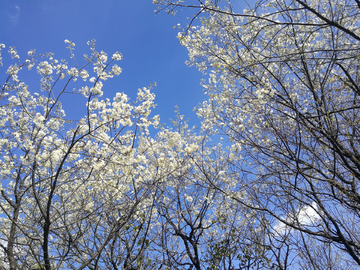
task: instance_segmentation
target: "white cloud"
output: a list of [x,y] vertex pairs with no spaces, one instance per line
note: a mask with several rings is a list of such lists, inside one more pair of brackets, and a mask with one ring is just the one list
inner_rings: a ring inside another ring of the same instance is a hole
[[13,6],[9,12],[9,16],[11,21],[15,24],[17,24],[20,16],[20,7],[19,5],[15,5],[14,8]]
[[[288,215],[285,219],[287,223],[293,224],[296,226],[304,227],[311,226],[315,226],[319,225],[321,218],[318,213],[318,208],[319,208],[316,202],[314,202],[310,205],[304,206],[293,215]],[[291,227],[279,221],[274,227],[274,231],[280,234],[284,234],[290,231]]]

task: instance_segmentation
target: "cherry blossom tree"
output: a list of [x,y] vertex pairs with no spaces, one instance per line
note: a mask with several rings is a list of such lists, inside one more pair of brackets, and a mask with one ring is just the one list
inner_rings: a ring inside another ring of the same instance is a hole
[[[358,0],[338,1],[266,0],[258,1],[241,12],[234,1],[206,0],[188,1],[154,0],[161,10],[173,13],[182,8],[191,8],[195,10],[194,17],[178,36],[179,40],[189,51],[189,64],[197,66],[199,70],[209,75],[209,79],[202,82],[209,99],[196,109],[202,120],[202,128],[226,138],[229,156],[228,161],[232,168],[231,173],[226,171],[228,178],[235,182],[235,186],[223,187],[209,176],[208,182],[214,189],[228,195],[236,202],[257,212],[259,221],[267,223],[267,242],[277,259],[274,267],[285,269],[291,266],[307,269],[354,269],[360,265],[359,202],[360,159],[359,150],[359,49],[360,41],[359,20],[360,4]],[[320,251],[327,256],[319,256]]]
[[[232,199],[208,185],[208,177],[213,178],[224,187],[232,186],[224,172],[230,168],[225,159],[215,158],[227,154],[220,146],[210,146],[206,132],[197,134],[179,116],[172,126],[155,131],[159,124],[159,116],[150,116],[155,96],[150,91],[152,87],[139,89],[136,101],[132,102],[125,93],[117,93],[113,99],[101,99],[107,80],[121,73],[121,68],[114,62],[122,59],[117,51],[110,59],[105,52],[96,50],[94,41],[89,42],[91,54],[80,64],[74,53],[75,43],[65,40],[70,53],[71,65],[64,60],[57,60],[51,52],[44,55],[29,51],[27,58],[23,62],[14,47],[8,47],[9,56],[4,62],[14,62],[8,67],[5,82],[1,85],[0,104],[0,168],[1,186],[0,207],[1,211],[0,248],[1,267],[5,269],[115,269],[187,269],[191,267],[198,269],[226,269],[256,262],[270,264],[263,253],[268,251],[257,244],[256,252],[250,252],[254,244],[253,235],[260,241],[265,228],[252,221],[252,213],[239,204],[234,204]],[[40,92],[35,92],[33,81],[28,84],[21,80],[25,73],[40,77]],[[64,108],[70,98],[78,101],[77,113],[71,112],[67,115]],[[81,111],[85,116],[76,119]],[[243,235],[241,242],[235,235]]]
[[[235,203],[227,196],[208,185],[208,177],[214,178],[225,187],[231,185],[223,172],[229,168],[228,163],[214,157],[226,154],[220,146],[209,146],[208,137],[205,133],[196,134],[179,116],[172,126],[155,131],[159,124],[159,116],[150,116],[155,96],[150,92],[151,88],[138,89],[137,101],[131,102],[125,93],[118,93],[111,99],[101,99],[106,80],[121,74],[121,68],[114,62],[122,59],[117,51],[110,59],[105,52],[96,50],[94,41],[89,42],[91,54],[80,64],[74,53],[75,43],[65,40],[70,53],[71,66],[64,60],[58,60],[50,53],[44,55],[29,51],[27,58],[23,62],[13,46],[8,49],[10,56],[4,62],[14,62],[7,70],[7,77],[1,87],[0,103],[1,185],[0,207],[1,211],[0,250],[1,268],[6,269],[128,269],[186,269],[190,267],[216,269],[220,263],[223,270],[246,263],[262,261],[256,257],[266,250],[260,248],[250,256],[249,251],[254,242],[250,240],[248,230],[252,230],[259,240],[263,232],[255,222],[248,222],[252,217],[244,207]],[[35,92],[33,80],[28,84],[21,80],[25,73],[40,77],[39,93]],[[70,98],[78,100],[77,112],[66,115],[64,107]],[[242,241],[235,237],[238,233],[244,236]],[[85,115],[76,119],[80,111]]]
[[[117,51],[109,60],[106,53],[96,51],[94,41],[89,42],[91,53],[81,66],[75,58],[73,42],[66,40],[73,64],[72,68],[65,60],[56,60],[51,53],[44,55],[36,55],[34,51],[29,51],[27,60],[21,61],[14,46],[8,49],[14,63],[7,70],[8,77],[0,87],[1,91],[0,96],[0,175],[2,183],[0,204],[1,214],[1,243],[2,263],[8,269],[28,269],[32,268],[57,269],[97,269],[108,262],[116,266],[119,262],[115,257],[122,257],[118,248],[108,248],[120,241],[128,227],[136,221],[141,223],[142,217],[139,210],[147,207],[146,199],[150,198],[159,177],[148,170],[144,173],[147,162],[145,155],[149,147],[149,126],[158,126],[159,116],[149,117],[154,98],[149,88],[139,89],[136,102],[131,103],[125,93],[117,93],[113,100],[101,98],[105,81],[121,73],[121,68],[114,62],[122,59]],[[79,106],[78,110],[83,110],[85,116],[79,119],[67,118],[61,104],[69,99],[71,94],[84,103],[83,107]],[[36,92],[20,79],[21,73],[35,69],[40,77],[40,92]],[[83,87],[71,89],[76,80],[83,81]],[[2,50],[6,46],[1,44]]]
[[235,269],[257,266],[252,269],[260,269],[265,266],[270,266],[272,257],[267,248],[259,243],[263,243],[264,227],[257,223],[252,217],[254,213],[233,201],[232,199],[208,185],[208,177],[215,178],[217,183],[223,187],[231,185],[224,171],[230,168],[225,159],[218,158],[228,154],[218,145],[212,145],[208,137],[201,133],[197,135],[179,116],[172,126],[159,132],[155,140],[158,159],[155,164],[160,167],[162,163],[171,165],[164,167],[163,172],[166,180],[157,186],[157,191],[154,200],[154,226],[149,235],[149,245],[154,252],[150,255],[156,265],[153,269]]
[[[106,80],[121,74],[121,69],[115,62],[122,59],[118,51],[110,57],[104,52],[96,50],[94,41],[89,42],[90,52],[81,62],[74,55],[74,42],[65,40],[70,53],[70,63],[56,59],[52,53],[41,55],[31,50],[24,61],[13,46],[8,48],[11,64],[3,71],[8,75],[0,86],[0,194],[0,268],[11,269],[287,269],[355,269],[360,265],[359,198],[360,163],[358,130],[359,116],[359,1],[341,1],[261,0],[240,13],[235,1],[205,0],[153,0],[160,8],[172,13],[182,8],[193,8],[195,15],[177,36],[189,52],[189,63],[210,76],[201,83],[209,97],[196,110],[202,121],[201,130],[190,129],[180,116],[170,127],[159,126],[159,117],[151,115],[155,97],[150,87],[139,89],[137,99],[131,102],[126,93],[117,93],[112,100],[102,98]],[[84,116],[66,115],[64,104],[71,98],[76,99]],[[22,80],[24,73],[40,76],[40,88],[37,93],[32,84]]]

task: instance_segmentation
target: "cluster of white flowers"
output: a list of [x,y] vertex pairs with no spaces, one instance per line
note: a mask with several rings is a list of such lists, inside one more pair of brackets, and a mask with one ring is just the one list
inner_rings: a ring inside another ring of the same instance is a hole
[[9,49],[9,52],[11,56],[11,58],[16,59],[20,59],[20,58],[15,48],[16,47],[11,46]]
[[32,59],[26,59],[25,62],[26,65],[28,70],[29,70],[33,69],[31,68],[35,66],[35,61]]
[[72,46],[75,46],[75,42],[74,44],[73,42],[68,40],[69,39],[65,39],[64,41],[67,45],[68,44]]
[[106,64],[108,58],[106,53],[103,51],[101,51],[99,58],[100,61],[104,64]]
[[31,57],[34,55],[36,50],[34,49],[29,51],[28,52],[28,56]]
[[21,67],[20,67],[16,64],[12,65],[10,65],[6,73],[10,75],[12,78],[14,82],[18,82],[18,75],[17,75],[18,73],[21,69]]
[[62,62],[64,63],[57,64],[56,67],[57,72],[56,73],[58,74],[63,72],[63,71],[68,69],[68,65],[67,67],[66,63]]
[[70,41],[67,39],[65,39],[64,41],[67,45],[68,43],[68,45],[67,49],[68,48],[70,52],[70,56],[73,60],[75,57],[75,56],[73,52],[75,45],[75,43],[71,41]]
[[42,63],[41,61],[37,67],[38,73],[39,74],[43,76],[48,76],[52,74],[55,67],[49,63],[47,62],[49,61],[42,61]]
[[1,43],[0,44],[0,66],[4,65],[2,63],[2,58],[1,53],[3,48],[5,48],[5,44]]
[[198,150],[198,145],[194,144],[190,144],[192,145],[187,145],[185,149],[185,152],[189,154],[194,152]]
[[68,73],[72,78],[73,76],[73,80],[75,81],[77,80],[76,76],[77,77],[79,76],[79,72],[77,68],[76,67],[72,67],[72,69],[71,67],[69,71],[68,69]]
[[122,55],[118,52],[117,52],[113,54],[112,59],[113,60],[117,61],[122,60]]
[[187,201],[191,203],[192,201],[193,203],[193,198],[190,196],[186,194],[184,194],[184,196],[186,200]]
[[80,75],[84,82],[85,81],[86,81],[89,76],[88,71],[84,69],[82,69],[80,73]]
[[90,92],[94,95],[98,95],[100,98],[103,94],[103,90],[102,92],[103,84],[101,81],[98,81],[92,88],[91,86]]
[[112,74],[116,76],[120,75],[122,71],[122,70],[119,66],[115,64],[114,66],[113,64],[111,71],[112,69]]

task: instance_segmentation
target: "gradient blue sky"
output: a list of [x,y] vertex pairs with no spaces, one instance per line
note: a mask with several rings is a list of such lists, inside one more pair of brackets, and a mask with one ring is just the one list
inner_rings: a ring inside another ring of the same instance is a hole
[[[124,92],[133,98],[138,89],[156,82],[157,86],[152,90],[156,95],[156,102],[158,106],[153,112],[160,115],[162,123],[169,123],[169,118],[175,118],[174,107],[178,105],[182,114],[191,119],[191,124],[199,124],[197,117],[193,110],[196,105],[206,98],[200,85],[200,79],[206,77],[195,68],[186,66],[185,62],[188,58],[186,48],[181,46],[176,37],[178,30],[172,28],[178,23],[186,25],[187,17],[191,17],[196,11],[187,9],[176,16],[167,15],[165,12],[155,16],[154,11],[156,7],[151,0],[33,0],[0,0],[0,43],[7,45],[3,53],[4,60],[10,59],[4,55],[10,46],[15,46],[20,56],[24,61],[28,50],[35,48],[37,53],[53,52],[56,59],[65,59],[69,62],[69,53],[63,40],[68,39],[76,43],[75,54],[79,60],[83,54],[90,52],[85,42],[95,38],[97,51],[103,50],[110,55],[116,51],[122,52],[124,59],[118,63],[124,72],[118,77],[107,81],[104,86],[104,97],[113,97],[116,92]],[[0,80],[4,81],[8,61],[4,61],[4,65],[1,69]],[[36,76],[37,83],[41,77]],[[76,104],[71,108],[76,110]],[[39,90],[33,89],[34,93]]]

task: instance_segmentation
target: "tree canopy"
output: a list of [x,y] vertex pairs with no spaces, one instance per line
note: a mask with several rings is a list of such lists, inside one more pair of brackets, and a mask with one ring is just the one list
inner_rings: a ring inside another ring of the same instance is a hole
[[[360,1],[343,1],[261,0],[240,13],[235,6],[235,1],[205,0],[190,1],[154,0],[159,12],[166,11],[174,14],[184,8],[195,9],[194,17],[178,33],[179,42],[189,50],[189,64],[197,67],[205,76],[202,85],[209,98],[195,109],[201,120],[201,129],[190,128],[180,115],[167,127],[159,125],[159,116],[151,114],[155,97],[150,87],[139,89],[137,99],[132,102],[125,93],[117,93],[112,100],[101,98],[107,80],[120,74],[122,70],[115,62],[121,60],[121,53],[115,52],[110,58],[105,52],[96,50],[94,41],[89,42],[90,52],[80,63],[74,52],[74,42],[66,40],[72,65],[49,54],[39,55],[31,50],[23,61],[14,47],[8,47],[13,63],[7,69],[8,78],[0,86],[0,160],[1,194],[0,265],[5,269],[249,269],[357,269],[360,264],[360,196],[359,191],[360,169],[359,138],[360,89],[359,52],[360,38],[359,21]],[[67,116],[62,106],[72,95],[82,100],[84,116],[77,119]],[[41,92],[33,91],[21,78],[22,73],[35,71],[40,76]]]
[[[283,268],[295,262],[306,269],[331,268],[350,268],[360,263],[359,228],[359,141],[359,45],[360,37],[358,16],[360,9],[359,1],[296,1],[260,1],[242,13],[235,13],[231,1],[198,1],[198,5],[189,5],[185,2],[159,1],[167,11],[175,12],[177,7],[188,7],[197,8],[199,12],[194,16],[201,16],[201,25],[189,25],[179,36],[180,41],[189,51],[189,64],[197,66],[199,70],[209,74],[209,80],[202,83],[210,98],[198,107],[198,114],[203,120],[203,128],[226,137],[231,145],[229,151],[229,162],[233,169],[229,177],[237,186],[225,190],[214,181],[208,180],[212,187],[230,196],[239,203],[259,213],[259,223],[265,218],[272,246],[280,251],[277,256],[278,267]],[[319,250],[330,255],[326,259],[318,254]]]

